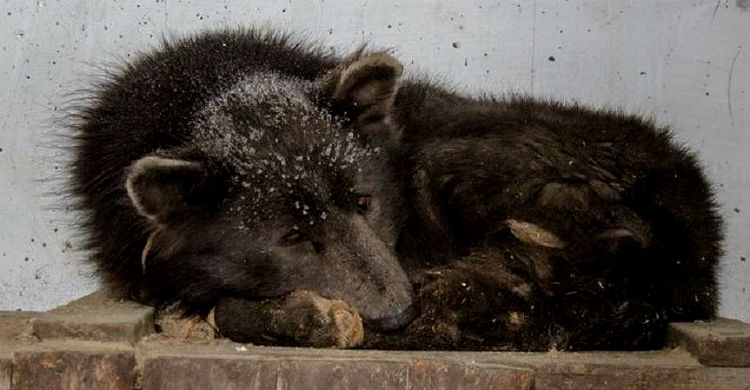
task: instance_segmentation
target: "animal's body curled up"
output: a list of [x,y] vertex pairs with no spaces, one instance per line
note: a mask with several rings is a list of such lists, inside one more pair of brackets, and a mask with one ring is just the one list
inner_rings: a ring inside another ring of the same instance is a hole
[[710,190],[694,157],[671,142],[668,132],[638,117],[525,98],[497,100],[464,97],[423,80],[400,80],[402,66],[386,53],[360,51],[341,59],[276,35],[249,31],[222,31],[169,43],[115,72],[78,114],[72,187],[85,213],[93,258],[107,286],[135,299],[160,305],[176,303],[188,314],[206,314],[224,297],[249,302],[235,318],[249,318],[246,328],[236,320],[225,328],[238,339],[256,333],[259,341],[286,343],[282,335],[263,335],[264,315],[289,302],[289,293],[306,289],[325,298],[346,300],[366,321],[365,346],[387,348],[538,349],[651,348],[662,345],[666,321],[704,319],[713,316],[717,299],[714,272],[719,256],[720,226]]

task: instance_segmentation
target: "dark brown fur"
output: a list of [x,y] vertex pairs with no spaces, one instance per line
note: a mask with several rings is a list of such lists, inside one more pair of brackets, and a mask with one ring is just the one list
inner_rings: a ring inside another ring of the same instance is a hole
[[[417,207],[409,215],[399,249],[401,262],[412,274],[428,265],[440,270],[430,272],[418,295],[423,314],[406,330],[417,338],[416,347],[543,349],[628,349],[659,348],[663,342],[666,322],[711,318],[718,302],[714,272],[720,255],[721,225],[709,186],[694,155],[674,143],[668,129],[655,127],[649,120],[617,112],[515,96],[501,99],[477,99],[461,96],[428,82],[412,81],[402,85],[395,107],[397,122],[404,130],[402,144],[410,157],[409,203]],[[526,226],[527,232],[513,230],[517,226]]]
[[[277,297],[302,288],[351,303],[369,322],[365,343],[368,347],[427,349],[523,349],[660,348],[667,321],[703,319],[713,317],[717,300],[714,273],[720,252],[721,229],[712,195],[695,157],[672,141],[667,130],[639,117],[530,98],[474,99],[421,80],[404,80],[396,94],[401,68],[389,55],[359,51],[345,59],[325,55],[293,41],[252,31],[207,33],[169,44],[126,65],[98,90],[91,104],[80,113],[73,189],[87,214],[93,258],[108,286],[131,297],[163,305],[178,301],[187,313],[206,313],[222,296],[248,299],[248,309],[274,307]],[[311,160],[300,166],[312,178],[288,194],[267,194],[270,187],[283,189],[292,172],[286,163],[269,166],[271,177],[249,172],[266,158],[293,161],[310,147],[317,153],[337,145],[352,145],[352,166],[325,165]],[[301,201],[314,205],[309,213],[326,216],[308,224],[307,210],[294,205]],[[250,128],[264,128],[278,136],[255,139]],[[281,112],[281,120],[266,124],[274,109]],[[303,103],[281,104],[284,94]],[[263,93],[264,84],[282,92]],[[313,123],[307,121],[307,111],[315,112]]]

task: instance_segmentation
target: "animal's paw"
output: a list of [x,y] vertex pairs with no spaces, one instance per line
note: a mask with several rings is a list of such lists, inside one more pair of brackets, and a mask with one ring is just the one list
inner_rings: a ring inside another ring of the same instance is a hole
[[360,315],[344,301],[327,299],[309,291],[298,291],[293,293],[283,301],[274,317],[280,329],[302,346],[349,348],[361,345],[364,340],[364,329]]
[[193,341],[198,340],[211,340],[216,337],[215,326],[213,322],[213,310],[206,318],[194,317],[183,317],[181,313],[173,307],[160,309],[155,319],[155,322],[161,335],[170,339],[189,340]]
[[215,322],[222,335],[238,342],[266,345],[287,345],[317,347],[323,348],[328,347],[349,348],[361,345],[364,340],[364,330],[361,316],[344,301],[327,299],[309,291],[298,291],[284,297],[261,300],[231,297],[221,298],[215,308]]
[[484,259],[477,253],[475,258],[469,258],[464,262],[427,271],[424,280],[418,291],[418,298],[421,308],[421,314],[407,329],[408,338],[422,340],[436,349],[481,349],[502,347],[515,337],[528,330],[533,310],[533,288],[525,278],[512,272],[504,267],[500,258],[494,259],[491,253],[486,253],[488,257]]
[[408,340],[417,348],[428,349],[457,349],[460,345],[462,333],[455,314],[447,311],[439,313],[429,311],[419,316],[406,328],[405,335]]

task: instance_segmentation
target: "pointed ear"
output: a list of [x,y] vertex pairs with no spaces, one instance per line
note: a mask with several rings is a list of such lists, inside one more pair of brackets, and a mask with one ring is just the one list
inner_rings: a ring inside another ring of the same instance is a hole
[[127,193],[132,203],[140,214],[156,222],[164,223],[174,216],[191,212],[197,212],[210,206],[216,197],[216,192],[212,190],[211,180],[204,169],[199,163],[175,159],[150,156],[139,159],[127,169],[126,187]]
[[331,100],[335,109],[342,112],[353,121],[356,126],[368,137],[381,140],[399,138],[400,134],[393,125],[390,117],[403,69],[402,64],[385,52],[378,52],[365,54],[360,50],[344,60],[342,64],[327,75],[324,81],[325,92]]

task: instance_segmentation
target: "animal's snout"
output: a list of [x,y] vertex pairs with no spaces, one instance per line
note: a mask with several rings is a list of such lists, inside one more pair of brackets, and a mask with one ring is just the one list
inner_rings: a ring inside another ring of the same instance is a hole
[[364,318],[365,326],[374,330],[387,331],[399,329],[406,326],[408,324],[416,317],[417,311],[412,304],[402,311],[376,318]]

